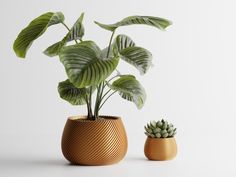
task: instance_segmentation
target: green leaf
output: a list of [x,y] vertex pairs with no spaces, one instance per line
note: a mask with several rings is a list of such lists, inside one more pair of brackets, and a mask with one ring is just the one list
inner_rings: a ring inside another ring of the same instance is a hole
[[112,24],[109,25],[100,23],[95,21],[96,24],[100,26],[100,27],[110,31],[112,31],[117,30],[115,29],[121,26],[124,26],[136,24],[140,24],[152,26],[157,28],[161,30],[163,30],[173,23],[168,20],[163,18],[162,18],[150,16],[129,16],[120,21],[116,23]]
[[81,40],[84,35],[84,27],[82,23],[84,15],[84,13],[82,13],[78,19],[70,30],[71,31],[67,33],[66,38],[67,42],[70,41],[77,39]]
[[20,32],[16,40],[14,41],[13,48],[15,52],[18,57],[25,58],[27,51],[30,47],[35,39],[36,39],[42,35],[46,30],[49,26],[60,23],[64,21],[64,15],[60,12],[52,13],[54,12],[48,12],[38,17],[32,21],[31,21],[29,25]]
[[59,53],[62,47],[66,45],[66,42],[60,41],[48,47],[43,53],[48,56],[51,57],[57,56]]
[[146,99],[146,94],[144,89],[141,84],[137,81],[135,77],[131,75],[124,75],[119,78],[120,79],[115,80],[111,85],[108,86],[113,90],[118,91],[119,95],[123,98],[130,101],[134,102],[138,109],[141,109],[143,106]]
[[73,105],[81,105],[86,104],[86,94],[87,94],[89,89],[87,88],[76,88],[68,79],[64,81],[59,83],[58,86],[58,91],[60,95],[61,98],[67,101]]
[[84,41],[80,43],[75,45],[67,46],[63,48],[62,49],[59,54],[60,59],[64,66],[65,66],[66,72],[70,80],[76,87],[81,88],[88,86],[96,85],[103,81],[113,72],[116,67],[118,63],[119,59],[118,57],[115,57],[111,59],[105,59],[107,60],[102,59],[102,52],[96,44],[92,41]]
[[[114,52],[109,52],[109,56],[107,57],[114,57],[112,56],[116,55],[122,50],[128,47],[132,47],[136,45],[135,44],[133,40],[129,37],[127,35],[121,34],[117,36],[116,37],[111,47],[113,51]],[[103,58],[106,58],[108,50],[108,47],[107,47],[102,50],[102,54]]]
[[50,57],[54,57],[54,56],[58,55],[62,47],[66,45],[66,43],[73,40],[77,40],[77,39],[81,40],[84,34],[84,28],[82,23],[84,15],[84,13],[82,13],[78,19],[70,30],[62,40],[48,47],[44,52],[44,54]]
[[113,46],[113,48],[119,52],[124,49],[129,47],[133,47],[135,46],[135,42],[129,37],[126,35],[120,34],[122,35],[118,35],[115,39]]
[[136,45],[133,40],[129,37],[125,35],[118,35],[115,39],[115,40],[112,46],[113,46],[113,51],[116,55],[117,52],[123,60],[136,67],[140,72],[142,74],[146,73],[149,68],[152,64],[152,57],[151,53],[147,50],[143,48],[139,47],[136,47]]
[[140,74],[145,74],[152,64],[152,55],[148,50],[141,47],[129,47],[124,49],[119,52],[121,58],[125,61],[137,68],[139,70]]

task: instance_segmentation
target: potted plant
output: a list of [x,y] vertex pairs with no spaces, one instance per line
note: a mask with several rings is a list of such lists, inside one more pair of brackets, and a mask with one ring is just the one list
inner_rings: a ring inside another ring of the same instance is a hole
[[[124,127],[120,118],[115,116],[105,116],[99,114],[101,109],[106,102],[113,94],[117,93],[126,100],[134,102],[138,109],[142,108],[146,98],[146,94],[144,89],[135,76],[128,74],[122,74],[118,72],[117,67],[120,59],[132,65],[139,70],[141,74],[145,74],[151,65],[152,55],[148,50],[136,45],[132,39],[126,35],[120,34],[115,37],[115,32],[118,27],[136,24],[142,24],[151,26],[163,30],[171,24],[171,22],[163,18],[148,16],[130,16],[114,24],[106,25],[98,22],[94,22],[102,28],[111,32],[111,36],[107,47],[101,50],[94,41],[84,39],[84,30],[83,21],[84,13],[82,13],[74,25],[70,28],[64,23],[64,15],[60,12],[47,12],[34,19],[19,34],[13,45],[13,49],[18,57],[25,58],[27,52],[34,40],[40,37],[51,25],[62,24],[68,31],[62,39],[47,48],[43,53],[50,57],[58,56],[66,71],[68,79],[59,83],[58,90],[60,97],[73,105],[86,105],[88,114],[85,116],[79,116],[69,117],[66,123],[62,137],[62,141],[61,145],[63,154],[67,160],[75,164],[90,165],[105,165],[115,163],[119,161],[125,156],[127,149],[127,139]],[[74,40],[75,44],[68,44]],[[91,96],[95,93],[95,97]]]
[[173,159],[176,155],[177,151],[177,147],[176,142],[174,137],[176,133],[176,128],[174,128],[173,124],[169,123],[166,121],[162,119],[161,121],[152,121],[145,126],[145,133],[147,137],[144,148],[144,152],[146,157],[150,160],[160,160],[160,161]]

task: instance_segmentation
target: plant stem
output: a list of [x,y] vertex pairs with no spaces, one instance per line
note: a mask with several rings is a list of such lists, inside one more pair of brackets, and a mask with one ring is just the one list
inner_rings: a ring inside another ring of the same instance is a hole
[[113,94],[117,92],[118,91],[115,91],[111,93],[103,102],[99,108],[99,111],[102,107],[106,102]]
[[90,98],[89,102],[90,100],[90,105],[91,115],[92,113],[92,89],[94,88],[90,87],[89,100]]
[[99,84],[97,88],[97,94],[95,104],[94,114],[95,120],[98,116],[98,113],[99,109],[98,111],[100,103],[100,98],[101,84]]
[[101,101],[111,90],[110,88],[101,98]]
[[111,35],[108,48],[107,57],[108,58],[110,51],[112,40],[115,33],[115,29],[112,33],[112,35]]
[[[66,28],[69,32],[71,31],[69,27],[63,22],[61,22]],[[78,42],[75,38],[74,40],[76,43],[77,45],[78,43]],[[80,40],[81,42],[81,39]]]
[[[103,82],[101,82],[98,86],[97,95],[95,105],[94,116],[96,120],[99,116],[99,113],[100,107],[102,100],[104,97],[103,92],[106,85],[104,80]],[[107,54],[107,59],[108,57],[109,56],[112,42],[115,32],[115,30],[114,30],[111,35],[109,42]],[[105,94],[107,94],[106,92]]]
[[92,119],[93,115],[92,117],[91,110],[91,108],[89,102],[88,96],[86,94],[85,99],[87,106],[87,110],[88,112],[87,117],[88,119]]

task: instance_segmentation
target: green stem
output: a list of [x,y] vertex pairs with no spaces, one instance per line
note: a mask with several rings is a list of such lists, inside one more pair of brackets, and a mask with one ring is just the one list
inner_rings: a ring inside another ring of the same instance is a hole
[[110,89],[101,97],[101,102],[105,96],[112,90]]
[[115,33],[115,29],[112,33],[112,35],[111,35],[108,48],[107,57],[108,58],[110,51],[112,40]]
[[[96,97],[95,108],[94,113],[95,119],[99,116],[99,112],[102,99],[103,97],[104,99],[103,94],[103,92],[106,85],[104,81],[98,85],[97,98]],[[109,42],[107,54],[107,59],[108,57],[109,56],[112,42],[115,32],[115,30],[114,30],[111,35]]]
[[[69,27],[63,22],[61,22],[67,29],[69,32],[71,31]],[[74,40],[76,43],[77,45],[78,43],[78,42],[75,38]],[[81,38],[80,41],[82,41]]]
[[99,84],[97,88],[97,94],[95,104],[94,114],[95,120],[98,116],[98,110],[100,103],[100,98],[99,100],[100,96],[101,88],[101,84]]
[[87,105],[87,109],[88,113],[87,118],[92,120],[93,118],[92,114],[90,113],[92,113],[91,110],[90,104],[89,101],[88,97],[86,94],[85,99]]
[[[94,88],[90,87],[89,97],[89,101],[90,111],[91,116],[92,114],[92,89]],[[92,115],[92,117],[93,117],[93,116]]]
[[100,107],[99,105],[99,111],[102,107],[111,96],[117,92],[118,91],[115,91],[113,92],[105,99],[101,105]]

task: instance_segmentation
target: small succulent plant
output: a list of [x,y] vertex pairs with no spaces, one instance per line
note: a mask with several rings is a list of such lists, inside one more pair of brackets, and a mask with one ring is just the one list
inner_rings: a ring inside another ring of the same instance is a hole
[[153,138],[167,138],[174,137],[174,136],[176,133],[176,128],[174,128],[173,124],[169,123],[166,121],[162,119],[161,121],[152,121],[145,126],[144,125],[145,131],[145,133],[148,137]]

